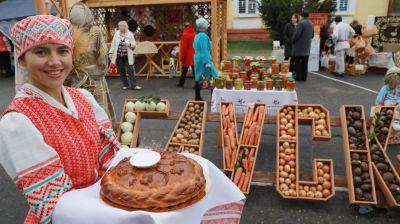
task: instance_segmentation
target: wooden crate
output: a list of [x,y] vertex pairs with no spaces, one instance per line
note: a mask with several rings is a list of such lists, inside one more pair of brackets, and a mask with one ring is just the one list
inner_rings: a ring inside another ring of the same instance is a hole
[[[197,154],[201,156],[203,152],[203,148],[205,132],[205,126],[207,115],[207,102],[205,101],[188,101],[184,109],[181,114],[179,119],[171,135],[165,148],[164,147],[164,151],[167,151],[169,146],[172,145],[177,146],[175,145],[179,145],[181,146],[179,152],[183,152],[185,149],[185,147],[192,147],[198,150],[197,152],[199,152]],[[201,125],[200,143],[199,145],[195,145],[187,144],[176,142],[172,142],[172,138],[174,137],[177,130],[178,128],[179,130],[179,125],[185,116],[186,111],[188,111],[189,105],[190,104],[194,103],[192,104],[198,104],[202,106],[203,106],[203,113]]]
[[[365,116],[364,107],[361,105],[343,105],[340,109],[340,117],[342,129],[343,141],[343,146],[344,154],[346,169],[346,175],[348,188],[349,198],[349,204],[368,205],[377,205],[377,198],[374,178],[370,153],[367,136],[366,139],[366,150],[350,150],[349,141],[349,137],[346,119],[346,109],[350,108],[354,108],[358,107],[361,108],[361,118],[363,119],[364,133],[367,133]],[[371,180],[371,189],[372,201],[367,201],[357,200],[355,196],[355,191],[353,179],[353,169],[351,163],[351,152],[361,153],[366,155],[368,159],[369,173]]]
[[[234,132],[236,136],[235,141],[236,139],[236,149],[234,149],[235,156],[234,156],[236,159],[237,155],[236,155],[238,152],[239,146],[237,126],[236,113],[235,108],[232,102],[226,102],[222,101],[220,104],[220,121],[222,121],[224,119],[224,115],[222,113],[222,108],[224,104],[226,108],[227,107],[230,105],[232,105],[233,109],[233,116]],[[226,127],[223,126],[223,122],[221,122],[219,127],[220,129],[220,134],[222,135],[221,139],[223,152],[223,167],[224,171],[226,174],[230,174],[233,170],[232,168],[227,168],[226,164],[225,149],[225,141],[223,135],[224,137],[224,131]]]
[[[335,186],[333,165],[333,161],[328,159],[314,159],[313,163],[312,180],[308,181],[304,181],[300,180],[299,157],[299,133],[298,128],[299,124],[310,124],[313,126],[312,131],[312,136],[313,140],[320,140],[325,141],[330,139],[330,137],[315,136],[314,123],[315,122],[313,118],[305,117],[299,117],[298,109],[302,109],[308,107],[319,108],[325,112],[328,112],[325,108],[320,105],[308,104],[303,105],[286,105],[280,109],[277,115],[277,142],[278,142],[276,150],[277,155],[276,168],[277,172],[276,179],[276,190],[280,193],[283,198],[288,199],[295,199],[317,201],[327,201],[335,195]],[[292,145],[295,144],[295,177],[296,175],[295,184],[295,195],[285,195],[281,189],[280,176],[280,165],[281,156],[280,147],[286,142]],[[329,166],[329,171],[330,179],[329,181],[331,185],[328,196],[319,198],[312,197],[308,197],[300,196],[300,186],[314,187],[316,188],[319,184],[318,182],[317,165],[320,161],[325,167],[325,165]],[[294,115],[295,125],[294,123],[295,135],[295,140],[286,140],[281,138],[280,131],[280,113],[290,107],[295,111]],[[329,133],[331,133],[330,128],[330,118],[328,113],[327,113],[325,118]]]
[[[170,104],[169,100],[165,99],[161,99],[160,101],[164,103],[166,106],[164,111],[131,111],[137,113],[141,113],[142,116],[140,117],[145,118],[154,118],[152,119],[161,118],[166,118],[169,116],[170,110]],[[123,110],[125,113],[128,112],[125,107],[126,103],[131,102],[135,103],[138,100],[136,99],[125,99],[124,106],[124,110]]]
[[[262,106],[264,106],[264,115],[262,116],[262,120],[260,126],[259,136],[256,144],[252,145],[247,145],[241,144],[244,133],[244,128],[245,130],[244,123],[242,128],[243,130],[240,137],[239,144],[239,148],[235,158],[235,166],[239,161],[239,153],[240,149],[245,148],[254,149],[254,162],[252,165],[250,173],[250,177],[249,182],[247,187],[246,185],[246,191],[241,191],[246,195],[248,195],[250,191],[250,187],[254,172],[256,162],[259,148],[259,146],[261,139],[261,135],[263,128],[265,117],[266,111],[267,113],[267,108],[265,104],[257,103],[255,104],[254,105],[254,111],[257,107]],[[234,180],[235,170],[233,170],[231,174],[231,178],[232,182]],[[250,109],[249,107],[246,112],[245,118],[247,117]],[[246,121],[245,119],[244,122]]]
[[[388,128],[389,130],[386,137],[385,142],[383,144],[378,140],[376,140],[377,144],[386,152],[386,151],[388,144],[389,138],[392,133],[392,127],[394,119],[392,118],[392,119]],[[394,118],[394,115],[396,108],[395,106],[380,106],[375,108],[375,112],[380,112],[382,108],[391,109],[393,110],[393,116]],[[373,131],[373,128],[371,124],[370,129],[370,131]]]
[[327,136],[320,136],[316,135],[316,129],[315,131],[317,121],[313,118],[309,117],[302,117],[298,116],[298,122],[301,124],[311,124],[312,126],[312,140],[315,141],[328,141],[332,138],[331,137],[330,114],[328,110],[323,106],[319,104],[300,104],[296,106],[299,111],[299,109],[301,110],[305,108],[311,107],[314,109],[318,109],[322,112],[325,113],[325,118],[322,118],[325,120],[327,129],[329,135]]

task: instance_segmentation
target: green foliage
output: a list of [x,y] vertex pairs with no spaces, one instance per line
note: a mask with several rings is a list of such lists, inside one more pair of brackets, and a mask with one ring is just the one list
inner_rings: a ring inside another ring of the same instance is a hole
[[284,27],[290,21],[292,13],[300,13],[304,8],[310,12],[326,12],[330,14],[329,21],[332,21],[333,16],[336,11],[336,3],[332,0],[326,0],[322,1],[318,0],[261,0],[259,5],[259,9],[260,15],[265,25],[270,28],[271,38],[275,40],[281,40],[282,34]]

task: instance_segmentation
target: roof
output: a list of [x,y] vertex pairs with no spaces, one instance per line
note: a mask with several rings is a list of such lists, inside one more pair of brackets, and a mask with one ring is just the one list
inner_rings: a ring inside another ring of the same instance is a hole
[[[36,15],[35,6],[35,1],[33,0],[7,0],[5,1],[0,3],[0,20],[6,20],[19,19],[34,15]],[[53,12],[52,14],[56,14],[56,12],[53,7],[52,13]]]
[[155,5],[174,4],[188,4],[205,3],[213,1],[211,0],[86,0],[85,3],[88,7],[110,7],[129,6],[150,5]]

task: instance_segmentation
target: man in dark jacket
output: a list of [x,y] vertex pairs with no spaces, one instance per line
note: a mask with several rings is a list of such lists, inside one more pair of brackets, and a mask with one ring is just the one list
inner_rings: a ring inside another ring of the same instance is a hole
[[308,18],[310,14],[306,11],[302,11],[300,18],[301,20],[296,27],[292,40],[293,46],[292,53],[294,60],[294,74],[296,81],[306,81],[307,77],[308,69],[308,60],[310,53],[311,41],[314,35],[314,30],[313,25]]
[[289,66],[290,72],[293,72],[293,67],[292,50],[292,38],[295,30],[295,26],[298,24],[299,20],[299,15],[297,14],[293,14],[291,18],[291,22],[287,23],[284,28],[283,33],[283,39],[285,42],[285,47],[284,52],[285,60],[289,60],[290,58],[290,68]]

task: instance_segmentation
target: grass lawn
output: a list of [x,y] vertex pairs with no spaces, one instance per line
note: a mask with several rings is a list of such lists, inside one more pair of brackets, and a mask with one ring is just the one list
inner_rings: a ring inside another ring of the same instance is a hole
[[228,41],[228,55],[239,55],[244,56],[249,55],[253,56],[257,54],[269,54],[272,50],[272,40],[266,40],[258,41],[254,40],[251,40],[247,41]]
[[228,51],[237,52],[260,52],[271,51],[272,49],[272,40],[251,40],[247,41],[228,41]]

